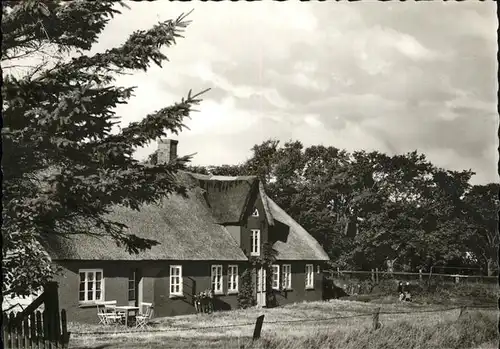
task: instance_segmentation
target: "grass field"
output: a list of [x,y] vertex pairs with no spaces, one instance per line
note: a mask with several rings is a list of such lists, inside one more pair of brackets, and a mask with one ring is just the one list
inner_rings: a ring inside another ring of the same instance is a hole
[[[496,309],[469,310],[459,319],[460,310],[445,306],[423,305],[412,303],[397,303],[383,304],[341,300],[327,302],[302,303],[271,309],[252,309],[155,319],[151,330],[122,333],[123,329],[93,325],[68,324],[71,334],[70,348],[111,348],[187,348],[191,349],[204,348],[267,348],[307,349],[320,348],[348,349],[367,348],[420,348],[425,349],[460,348],[486,349],[498,347],[496,340],[497,316]],[[262,331],[262,339],[254,343],[250,342],[256,318],[260,315],[265,315]],[[376,331],[371,330],[372,314],[379,306],[381,310],[380,319],[383,327]]]

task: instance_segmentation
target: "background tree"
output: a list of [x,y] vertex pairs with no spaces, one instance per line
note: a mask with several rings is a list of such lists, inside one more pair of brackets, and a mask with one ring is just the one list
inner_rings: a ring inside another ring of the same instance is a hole
[[[430,270],[431,266],[467,265],[467,253],[471,253],[485,265],[495,260],[499,234],[493,227],[496,223],[498,185],[480,186],[471,187],[470,182],[473,172],[445,170],[437,167],[416,151],[392,156],[378,152],[355,151],[351,153],[334,147],[312,146],[305,148],[299,141],[290,141],[281,145],[275,140],[268,140],[252,148],[252,156],[245,163],[231,168],[238,174],[256,175],[264,182],[267,194],[315,237],[327,252],[335,266],[367,270],[377,267],[387,270]],[[229,166],[220,166],[218,171],[211,170],[213,174],[227,174]],[[195,172],[204,170],[193,168]]]
[[[96,227],[132,253],[151,247],[157,242],[124,233],[124,225],[106,219],[105,215],[113,205],[124,205],[137,210],[142,203],[152,202],[164,195],[185,190],[172,176],[188,159],[182,158],[169,164],[159,166],[141,163],[133,158],[134,150],[170,133],[178,133],[184,126],[183,121],[199,101],[198,96],[190,93],[185,99],[147,115],[141,120],[115,130],[120,121],[120,115],[116,115],[114,109],[118,104],[125,104],[132,95],[134,88],[115,86],[115,77],[136,70],[146,71],[152,63],[161,66],[167,58],[162,49],[173,45],[189,23],[184,14],[176,19],[159,22],[150,29],[136,31],[120,46],[92,55],[88,53],[111,18],[119,13],[120,3],[113,1],[46,1],[29,0],[2,3],[3,127],[2,131],[3,151],[3,274],[2,294],[28,295],[52,277],[54,269],[42,245],[52,236],[68,237],[73,234],[89,234],[89,226]],[[40,63],[24,67],[26,60]]]
[[237,176],[244,175],[245,171],[241,165],[232,165],[210,166],[190,166],[186,166],[186,171],[208,175],[231,176]]
[[498,214],[500,207],[499,195],[500,186],[497,182],[484,185],[476,185],[472,187],[470,191],[465,194],[464,201],[466,206],[467,218],[465,230],[467,234],[464,245],[467,249],[468,253],[472,254],[472,258],[478,261],[481,266],[487,271],[487,275],[493,275],[494,271],[498,269],[498,251],[500,240],[498,228]]

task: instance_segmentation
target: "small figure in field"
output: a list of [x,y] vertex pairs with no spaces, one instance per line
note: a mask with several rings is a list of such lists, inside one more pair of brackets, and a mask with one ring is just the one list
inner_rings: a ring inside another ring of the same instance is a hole
[[398,294],[402,293],[403,291],[403,284],[402,282],[398,282],[398,286],[397,290]]
[[408,281],[406,284],[404,295],[404,300],[410,302],[412,301],[410,291],[410,285]]
[[404,283],[400,282],[399,281],[397,290],[399,299],[401,302],[404,298],[404,293],[403,284]]

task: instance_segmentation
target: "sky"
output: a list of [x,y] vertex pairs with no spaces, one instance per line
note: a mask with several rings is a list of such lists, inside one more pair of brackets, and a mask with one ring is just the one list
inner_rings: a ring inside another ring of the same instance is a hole
[[[177,44],[164,50],[171,61],[162,67],[119,78],[118,83],[124,86],[137,86],[135,95],[128,104],[116,109],[124,124],[139,120],[147,114],[180,100],[191,88],[195,92],[211,88],[186,124],[189,128],[173,138],[179,141],[179,155],[195,154],[192,163],[196,165],[239,164],[251,156],[251,147],[271,138],[282,141],[299,140],[306,146],[321,144],[349,150],[376,150],[391,154],[417,150],[438,166],[455,170],[472,169],[475,173],[473,183],[498,182],[497,163],[497,49],[496,30],[498,25],[494,2],[351,2],[194,2],[190,3],[159,1],[138,3],[126,2],[131,7],[110,22],[93,49],[98,51],[120,45],[134,30],[147,29],[159,21],[170,19],[194,9],[188,18],[193,21]],[[156,149],[156,143],[137,152],[137,158],[143,158]]]

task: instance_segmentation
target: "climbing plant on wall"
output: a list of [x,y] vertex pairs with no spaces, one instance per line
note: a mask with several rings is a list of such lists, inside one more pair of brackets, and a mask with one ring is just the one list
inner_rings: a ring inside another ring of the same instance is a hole
[[250,256],[249,261],[250,267],[244,271],[241,277],[240,290],[238,297],[238,300],[240,308],[247,308],[256,305],[255,296],[255,288],[256,286],[253,281],[253,277],[255,270],[262,268],[266,271],[266,278],[265,282],[266,286],[266,305],[269,307],[273,307],[278,305],[272,287],[272,265],[275,263],[278,252],[273,248],[271,243],[263,243],[261,256]]
[[254,294],[254,290],[252,278],[253,274],[252,272],[252,268],[248,268],[242,273],[241,277],[240,288],[238,295],[238,302],[239,308],[245,309],[256,305]]

